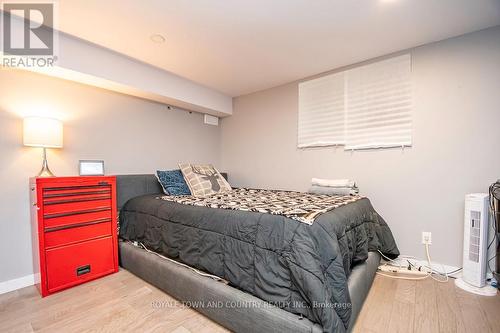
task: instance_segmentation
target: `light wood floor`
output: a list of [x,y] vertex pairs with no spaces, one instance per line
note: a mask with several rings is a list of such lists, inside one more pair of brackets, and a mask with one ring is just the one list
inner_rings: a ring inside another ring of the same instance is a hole
[[[126,271],[122,269],[120,272],[42,299],[34,287],[29,287],[0,296],[0,332],[124,332],[128,331],[141,332],[173,332],[178,333],[201,332],[222,332],[226,330],[194,310],[182,306],[169,296]],[[453,282],[441,284],[432,280],[416,281],[395,280],[377,276],[353,331],[358,332],[500,332],[500,296],[492,297],[480,297],[469,294],[455,288]]]
[[500,296],[490,297],[473,295],[455,287],[453,278],[446,283],[439,283],[430,278],[418,281],[398,280],[377,275],[354,328],[354,332],[470,332],[474,333],[491,332],[500,332]]

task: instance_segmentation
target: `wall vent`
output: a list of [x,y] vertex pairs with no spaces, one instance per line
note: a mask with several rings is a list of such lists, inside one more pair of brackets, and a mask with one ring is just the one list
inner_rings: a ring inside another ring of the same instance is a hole
[[209,125],[218,126],[219,119],[218,117],[206,114],[204,116],[204,123]]

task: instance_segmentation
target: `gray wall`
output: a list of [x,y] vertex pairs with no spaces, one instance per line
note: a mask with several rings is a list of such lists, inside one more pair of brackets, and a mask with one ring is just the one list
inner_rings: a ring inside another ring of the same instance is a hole
[[0,282],[32,274],[29,212],[28,179],[39,171],[41,164],[41,149],[22,146],[22,117],[28,115],[42,115],[60,118],[64,121],[64,149],[48,151],[49,164],[53,172],[60,176],[78,175],[78,159],[104,159],[107,174],[142,173],[152,173],[158,168],[174,168],[178,162],[187,161],[212,162],[217,165],[219,161],[219,128],[203,124],[203,118],[201,114],[175,110],[170,111],[163,105],[75,83],[28,72],[0,69],[0,234],[2,238],[0,245]]
[[500,27],[483,31],[412,49],[415,105],[412,148],[346,152],[341,148],[323,148],[302,150],[296,149],[297,133],[298,86],[294,83],[236,98],[233,102],[233,116],[222,120],[222,167],[229,172],[231,181],[234,185],[306,190],[312,177],[337,178],[351,178],[357,181],[363,194],[369,197],[378,211],[390,224],[402,253],[424,258],[421,240],[421,231],[432,231],[433,243],[430,250],[433,260],[450,265],[461,266],[464,195],[471,192],[486,192],[489,184],[500,177]]

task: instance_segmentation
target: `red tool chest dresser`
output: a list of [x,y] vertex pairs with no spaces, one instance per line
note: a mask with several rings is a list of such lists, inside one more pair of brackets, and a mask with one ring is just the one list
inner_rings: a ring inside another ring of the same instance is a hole
[[33,257],[35,276],[40,276],[37,286],[43,297],[53,293],[114,272],[118,272],[116,190],[116,177],[104,176],[83,176],[81,177],[64,177],[34,178],[30,179],[31,208],[32,238],[33,242]]

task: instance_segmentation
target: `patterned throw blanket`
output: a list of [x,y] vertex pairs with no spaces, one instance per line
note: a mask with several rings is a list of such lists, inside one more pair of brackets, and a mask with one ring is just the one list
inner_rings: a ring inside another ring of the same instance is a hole
[[230,191],[213,194],[205,197],[183,196],[164,196],[160,199],[187,205],[237,210],[258,212],[284,216],[307,224],[312,225],[316,217],[321,214],[339,207],[357,201],[363,197],[357,196],[336,196],[320,194],[316,194],[288,191],[239,188]]

